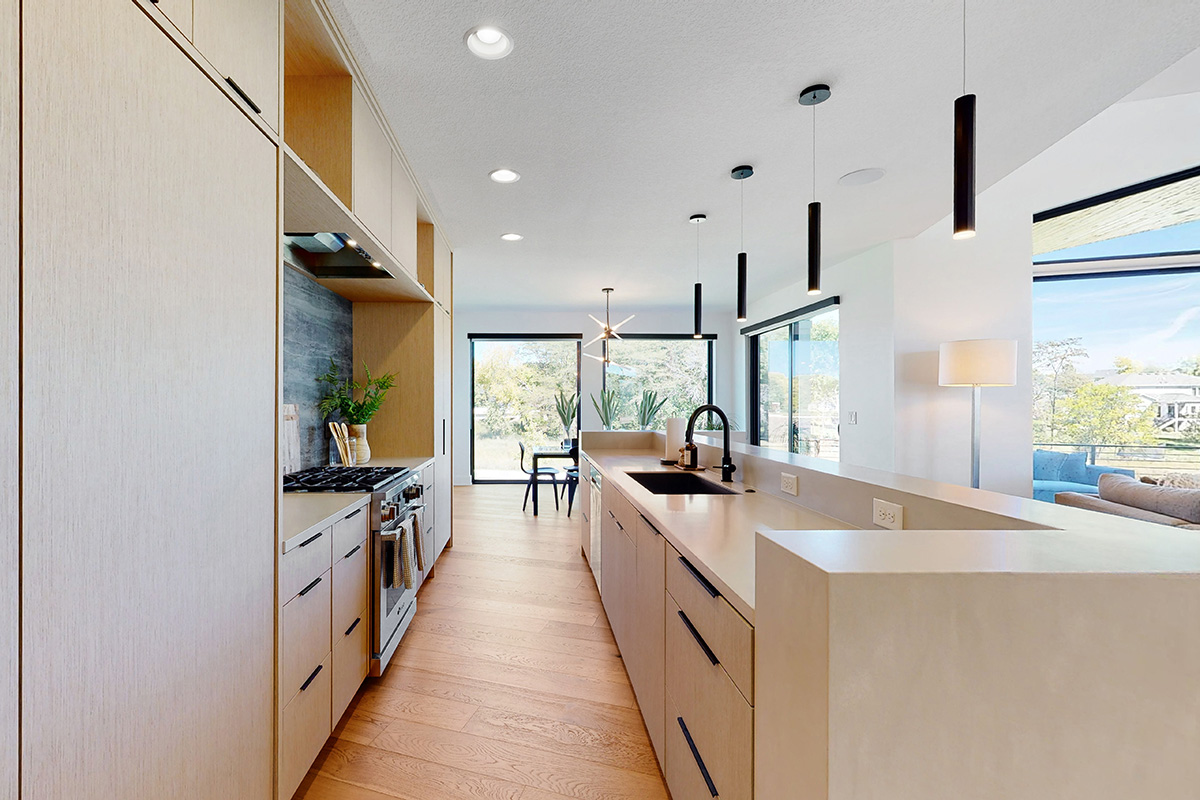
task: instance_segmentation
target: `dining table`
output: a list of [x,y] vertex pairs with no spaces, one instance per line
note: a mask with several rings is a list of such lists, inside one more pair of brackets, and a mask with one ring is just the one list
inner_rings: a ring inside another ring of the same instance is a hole
[[531,451],[532,466],[534,478],[533,493],[533,515],[537,516],[539,512],[538,491],[542,482],[537,479],[540,460],[567,459],[574,461],[577,457],[573,451],[572,447],[553,446],[533,447]]

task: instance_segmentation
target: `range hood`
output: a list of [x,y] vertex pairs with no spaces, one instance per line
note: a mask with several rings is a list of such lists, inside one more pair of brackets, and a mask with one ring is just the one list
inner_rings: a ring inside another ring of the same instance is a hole
[[284,234],[285,257],[318,278],[341,279],[389,279],[394,277],[385,268],[353,239],[345,233],[329,232],[289,232]]

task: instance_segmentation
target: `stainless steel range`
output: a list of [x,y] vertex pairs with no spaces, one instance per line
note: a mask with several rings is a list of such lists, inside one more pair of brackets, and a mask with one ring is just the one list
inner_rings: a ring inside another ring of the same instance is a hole
[[[373,576],[370,609],[373,641],[370,674],[377,677],[385,670],[416,610],[416,591],[419,580],[418,566],[414,559],[414,549],[424,522],[423,490],[420,473],[401,467],[319,467],[285,475],[283,485],[284,492],[334,492],[371,494],[371,545],[369,549],[369,568]],[[407,587],[404,574],[407,565],[409,580]]]

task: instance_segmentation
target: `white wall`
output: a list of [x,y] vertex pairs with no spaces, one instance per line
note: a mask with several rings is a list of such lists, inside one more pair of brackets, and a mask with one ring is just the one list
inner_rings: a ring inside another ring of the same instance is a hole
[[[455,309],[453,337],[453,382],[454,480],[456,484],[470,484],[471,377],[470,334],[525,333],[581,333],[587,343],[600,329],[587,315],[591,313],[602,317],[603,305],[598,301],[596,309],[553,311],[537,308]],[[734,408],[734,386],[740,386],[740,373],[734,374],[733,343],[741,347],[742,343],[733,326],[732,314],[712,312],[706,316],[705,332],[717,334],[714,356],[714,402],[724,409]],[[627,333],[690,333],[693,323],[691,307],[622,310],[614,293],[614,323],[634,312],[636,317],[620,329]],[[599,419],[590,401],[590,394],[600,395],[602,380],[602,363],[585,357],[581,365],[582,423],[584,430],[601,428]],[[598,342],[583,351],[599,355],[602,347]],[[735,417],[744,429],[745,418],[735,416]]]

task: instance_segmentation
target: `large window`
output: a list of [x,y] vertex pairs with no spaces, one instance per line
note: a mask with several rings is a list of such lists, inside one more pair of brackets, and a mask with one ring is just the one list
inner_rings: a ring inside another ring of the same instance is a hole
[[1036,215],[1034,227],[1036,277],[1033,290],[1034,443],[1037,449],[1086,452],[1089,463],[1132,469],[1140,476],[1160,477],[1171,472],[1200,472],[1200,171],[1198,167]]
[[[527,477],[520,471],[520,443],[527,448],[559,444],[567,437],[556,407],[556,396],[560,388],[566,395],[578,397],[581,339],[578,334],[513,336],[471,334],[473,411],[471,437],[472,477],[475,482],[522,481]],[[578,405],[571,435],[577,435]],[[527,455],[525,467],[531,466]]]
[[618,429],[639,429],[638,406],[644,391],[652,391],[665,402],[652,423],[654,429],[662,429],[668,417],[688,417],[698,406],[711,402],[714,337],[696,339],[689,335],[627,334],[606,343],[609,362],[605,365],[604,388],[617,392],[618,412],[613,428]]
[[838,355],[839,313],[835,297],[743,330],[748,339],[750,370],[751,444],[834,460],[839,459],[839,364]]

